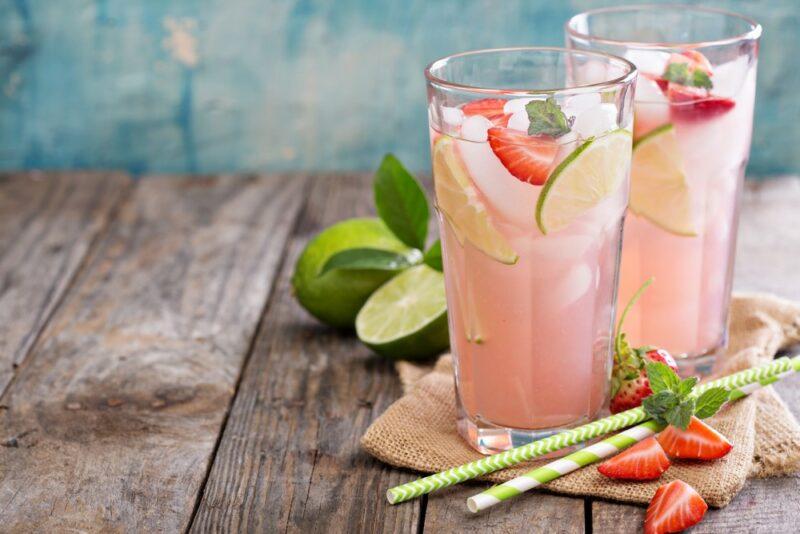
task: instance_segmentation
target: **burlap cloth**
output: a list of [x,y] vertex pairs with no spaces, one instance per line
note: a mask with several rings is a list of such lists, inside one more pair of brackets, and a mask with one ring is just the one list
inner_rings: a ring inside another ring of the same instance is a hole
[[[598,497],[634,503],[648,503],[658,486],[674,479],[681,479],[694,486],[711,506],[722,507],[728,504],[749,477],[765,477],[786,475],[800,470],[800,427],[786,406],[770,386],[740,401],[725,407],[709,422],[735,445],[733,450],[722,459],[711,462],[675,461],[670,469],[657,481],[640,483],[612,481],[600,475],[594,467],[587,467],[549,483],[545,488],[558,493]],[[475,460],[482,457],[460,438],[455,427],[456,413],[453,378],[452,357],[444,354],[433,367],[402,362],[396,364],[406,393],[369,427],[361,442],[369,453],[389,464],[428,473],[436,472]],[[725,374],[768,361],[780,350],[800,341],[800,306],[775,297],[751,294],[735,296],[731,307],[729,354],[722,363],[721,373]],[[544,462],[537,460],[487,475],[481,479],[496,482],[506,481]]]

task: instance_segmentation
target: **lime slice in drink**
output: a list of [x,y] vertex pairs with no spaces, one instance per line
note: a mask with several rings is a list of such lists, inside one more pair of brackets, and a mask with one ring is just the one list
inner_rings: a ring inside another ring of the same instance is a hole
[[504,264],[514,264],[519,258],[503,236],[493,225],[476,189],[472,183],[457,151],[454,139],[448,136],[442,136],[436,142],[433,149],[433,167],[437,206],[446,216],[447,221],[451,224],[459,242],[463,243],[465,239],[477,248],[492,258]]
[[413,359],[422,359],[438,354],[448,346],[448,331],[444,281],[442,273],[432,269],[426,265],[419,265],[406,270],[387,282],[372,294],[360,311],[356,319],[356,332],[361,341],[379,354],[392,358]]
[[630,208],[634,214],[644,217],[661,228],[675,234],[686,236],[697,236],[696,229],[692,214],[691,200],[674,129],[672,124],[666,124],[648,133],[634,143],[632,158]]
[[540,193],[536,208],[536,220],[540,230],[545,234],[556,231],[567,226],[574,220],[617,190],[625,179],[628,169],[631,146],[631,134],[627,130],[619,129],[600,137],[588,139],[561,162],[551,174]]

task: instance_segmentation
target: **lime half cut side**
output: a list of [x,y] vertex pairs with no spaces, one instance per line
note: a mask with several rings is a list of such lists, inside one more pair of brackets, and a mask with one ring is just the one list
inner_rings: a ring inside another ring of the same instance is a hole
[[629,168],[632,136],[628,130],[618,129],[597,138],[590,138],[578,147],[561,162],[551,174],[540,193],[536,207],[536,219],[538,227],[544,234],[560,230],[618,190],[624,181]]
[[419,265],[406,270],[390,280],[373,293],[360,311],[356,319],[356,332],[361,341],[379,354],[396,359],[421,359],[436,355],[448,347],[448,330],[446,304],[443,274],[425,265]]
[[691,197],[673,124],[665,124],[643,136],[634,144],[632,160],[630,208],[633,213],[643,217],[659,227],[674,234],[685,236],[697,236],[697,231],[692,212]]
[[458,153],[454,139],[443,135],[435,142],[432,158],[437,206],[445,215],[460,243],[467,240],[479,250],[503,264],[513,264],[517,262],[518,256],[501,233],[495,228],[478,194]]

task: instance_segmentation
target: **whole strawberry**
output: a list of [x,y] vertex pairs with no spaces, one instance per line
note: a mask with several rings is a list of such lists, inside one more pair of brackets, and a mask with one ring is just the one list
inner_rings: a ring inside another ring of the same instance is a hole
[[622,329],[625,318],[634,304],[653,280],[652,278],[645,282],[629,301],[620,318],[615,339],[610,410],[613,414],[640,406],[644,398],[652,394],[652,390],[647,376],[646,365],[651,362],[660,362],[665,364],[677,373],[677,365],[667,350],[648,347],[631,348]]
[[641,348],[631,349],[624,341],[627,351],[617,362],[619,355],[615,355],[614,367],[612,379],[612,396],[610,407],[611,413],[617,413],[640,406],[644,398],[652,394],[652,390],[646,372],[646,363],[651,362],[660,362],[665,364],[674,371],[678,371],[677,365],[671,355],[665,349],[655,349]]

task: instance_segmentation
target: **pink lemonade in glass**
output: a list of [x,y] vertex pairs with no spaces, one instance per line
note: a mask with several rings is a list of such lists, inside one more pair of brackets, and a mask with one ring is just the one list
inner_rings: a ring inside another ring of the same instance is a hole
[[591,421],[607,406],[611,365],[611,344],[622,222],[628,198],[628,181],[632,126],[632,86],[635,74],[632,64],[610,56],[569,52],[562,49],[506,49],[467,53],[436,61],[427,70],[434,185],[443,253],[451,348],[455,362],[460,434],[481,452],[504,450],[558,430]]
[[759,26],[748,19],[717,10],[679,6],[647,6],[602,9],[575,16],[567,25],[568,42],[577,49],[599,49],[628,58],[639,67],[634,109],[635,116],[630,208],[626,217],[619,292],[621,301],[626,302],[646,278],[656,279],[626,319],[625,330],[634,345],[650,344],[670,350],[684,373],[707,374],[712,370],[715,354],[724,349],[738,218],[738,201],[749,154],[755,95]]

